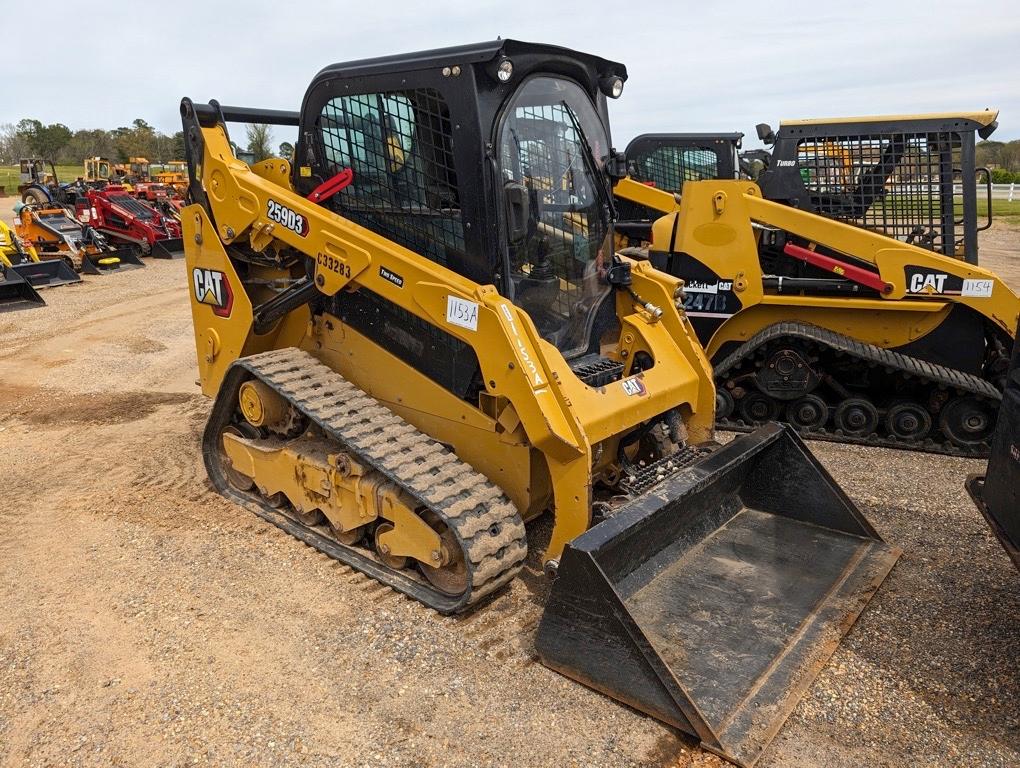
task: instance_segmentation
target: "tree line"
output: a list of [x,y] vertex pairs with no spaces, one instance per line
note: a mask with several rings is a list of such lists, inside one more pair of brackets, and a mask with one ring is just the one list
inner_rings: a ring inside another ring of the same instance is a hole
[[[0,165],[16,165],[21,158],[39,157],[51,165],[81,165],[86,157],[101,157],[125,164],[131,157],[144,157],[155,164],[184,159],[184,136],[182,130],[172,134],[162,133],[139,117],[131,125],[111,129],[85,129],[73,130],[61,123],[45,124],[35,119],[24,119],[15,124],[0,124]],[[993,183],[1020,182],[1020,139],[1007,142],[984,140],[975,145],[977,166],[991,168]],[[294,145],[285,141],[275,147],[272,127],[264,124],[246,125],[246,147],[233,144],[235,151],[248,151],[258,162],[274,155],[292,158]]]
[[[23,158],[42,158],[55,171],[55,165],[82,165],[86,157],[101,157],[117,162],[126,163],[131,157],[143,157],[153,163],[163,163],[174,160],[183,160],[185,156],[184,136],[182,130],[170,135],[161,132],[139,117],[129,126],[123,126],[112,130],[100,129],[84,129],[74,130],[61,123],[45,124],[35,119],[24,119],[15,124],[0,125],[0,165],[15,165]],[[290,158],[294,147],[287,141],[274,148],[272,128],[268,125],[247,125],[246,130],[247,145],[242,147],[232,142],[235,151],[249,151],[258,162],[276,154]]]
[[980,167],[986,167],[990,169],[993,183],[1020,183],[1020,140],[1005,142],[989,140],[977,142],[975,151],[976,165]]

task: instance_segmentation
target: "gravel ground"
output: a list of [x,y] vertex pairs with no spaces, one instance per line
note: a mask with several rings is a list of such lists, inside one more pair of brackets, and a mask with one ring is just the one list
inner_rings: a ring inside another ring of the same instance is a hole
[[[182,766],[191,764],[262,766],[725,766],[661,724],[546,670],[535,658],[533,635],[548,589],[536,557],[507,593],[465,618],[441,618],[304,546],[210,492],[199,457],[199,438],[209,404],[195,386],[194,350],[182,263],[149,261],[147,268],[45,293],[49,307],[0,316],[0,455],[4,455],[0,539],[0,766]],[[761,766],[1008,766],[1020,764],[1020,578],[963,491],[962,482],[982,462],[814,442],[814,451],[882,534],[906,553],[760,762]],[[997,225],[984,260],[1020,287],[1017,233]],[[530,531],[531,550],[539,552],[550,528],[545,522]]]

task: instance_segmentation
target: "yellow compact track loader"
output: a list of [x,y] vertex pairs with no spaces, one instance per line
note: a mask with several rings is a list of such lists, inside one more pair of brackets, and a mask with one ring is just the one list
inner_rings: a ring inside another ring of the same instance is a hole
[[[555,520],[541,560],[554,586],[535,641],[543,663],[690,733],[710,749],[746,766],[754,762],[897,559],[791,429],[772,424],[712,451],[714,392],[710,368],[682,308],[680,280],[614,253],[607,96],[620,96],[627,71],[618,63],[552,46],[502,41],[333,65],[314,77],[298,113],[181,102],[192,202],[182,214],[201,387],[214,400],[202,443],[207,472],[218,491],[308,544],[442,613],[469,610],[507,585],[520,572],[529,551],[524,524],[549,511]],[[246,164],[232,154],[227,122],[269,123],[299,127],[295,159]]]
[[35,289],[78,283],[82,282],[81,277],[62,260],[41,261],[34,247],[23,245],[13,229],[0,219],[0,264],[7,273],[15,273],[24,279]]
[[717,390],[717,425],[743,431],[780,418],[810,437],[968,456],[987,456],[1020,311],[1020,299],[996,274],[960,259],[782,203],[764,199],[755,182],[730,180],[687,181],[680,197],[627,178],[616,183],[614,195],[665,214],[649,225],[650,247],[626,252],[649,257],[654,265],[685,281],[686,312],[714,367]]

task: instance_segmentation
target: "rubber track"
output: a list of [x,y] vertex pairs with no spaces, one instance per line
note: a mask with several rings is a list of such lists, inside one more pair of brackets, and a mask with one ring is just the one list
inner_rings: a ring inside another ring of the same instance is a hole
[[[756,334],[713,368],[717,386],[723,386],[726,374],[771,341],[786,338],[794,338],[809,341],[916,378],[930,381],[934,384],[1001,403],[1001,392],[991,383],[979,377],[950,368],[931,363],[854,339],[810,324],[793,322],[781,322],[770,326]],[[826,431],[798,431],[802,436],[829,441],[889,447],[966,457],[986,456],[990,448],[986,445],[969,449],[948,442],[936,443],[930,440],[920,443],[888,438],[853,437]],[[739,431],[749,431],[754,428],[740,420],[722,419],[717,422],[717,427]]]
[[[311,355],[293,347],[241,358],[234,362],[222,386],[206,428],[203,447],[207,468],[218,490],[226,496],[241,500],[253,511],[316,548],[445,614],[464,610],[511,581],[521,569],[527,554],[525,527],[516,508],[500,489],[444,446],[418,430]],[[219,436],[236,409],[237,392],[242,382],[252,377],[260,379],[299,410],[345,451],[378,471],[409,494],[421,506],[432,511],[448,524],[463,548],[468,569],[468,589],[461,596],[446,596],[412,571],[391,571],[365,549],[347,546],[277,511],[255,494],[241,494],[227,484],[219,468]]]

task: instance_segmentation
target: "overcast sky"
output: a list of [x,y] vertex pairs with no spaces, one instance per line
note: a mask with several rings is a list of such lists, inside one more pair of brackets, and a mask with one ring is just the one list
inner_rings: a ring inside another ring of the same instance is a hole
[[611,104],[614,144],[622,148],[635,134],[652,131],[740,130],[749,136],[744,146],[757,145],[753,126],[793,118],[999,108],[998,140],[1020,139],[1020,3],[1014,0],[967,3],[938,0],[845,0],[841,2],[686,1],[557,3],[552,0],[394,0],[343,2],[336,0],[165,0],[114,0],[50,4],[6,1],[2,12],[6,54],[0,68],[0,124],[30,117],[80,128],[114,128],[140,116],[167,133],[181,129],[177,108],[182,95],[229,104],[297,110],[309,80],[322,66],[339,61],[509,37],[575,48],[625,63],[630,76],[622,99]]

